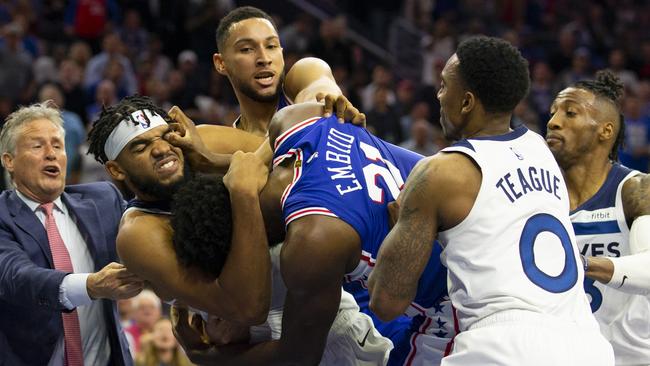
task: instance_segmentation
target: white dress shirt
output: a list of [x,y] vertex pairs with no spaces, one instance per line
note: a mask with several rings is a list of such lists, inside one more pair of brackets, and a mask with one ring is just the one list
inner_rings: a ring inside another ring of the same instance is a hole
[[[94,262],[87,245],[77,226],[76,218],[72,216],[59,197],[54,202],[53,214],[60,235],[67,249],[75,272],[64,277],[59,289],[59,301],[69,310],[77,308],[81,335],[84,361],[84,365],[107,365],[110,357],[110,346],[108,337],[107,326],[104,320],[101,301],[92,301],[87,292],[86,282],[89,275],[94,272]],[[58,341],[54,352],[48,366],[64,366],[64,339],[62,335]],[[39,208],[40,204],[28,198],[16,190],[17,194],[34,213],[45,227],[46,213]]]

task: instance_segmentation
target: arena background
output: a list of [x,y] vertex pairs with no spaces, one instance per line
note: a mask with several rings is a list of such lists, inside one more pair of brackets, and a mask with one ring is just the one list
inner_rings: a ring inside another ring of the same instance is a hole
[[[435,96],[439,83],[438,75],[460,41],[477,33],[501,37],[517,46],[530,63],[531,89],[527,98],[515,109],[515,121],[544,134],[550,104],[558,91],[577,80],[590,77],[598,69],[609,68],[626,84],[626,94],[621,102],[626,122],[626,145],[620,159],[629,167],[647,172],[650,152],[650,2],[638,0],[566,1],[552,0],[463,0],[408,0],[404,1],[370,0],[341,1],[327,0],[245,1],[223,0],[80,0],[72,1],[0,0],[0,122],[18,106],[53,98],[64,112],[68,161],[68,184],[108,179],[101,166],[85,153],[86,133],[103,106],[115,103],[122,97],[136,93],[148,95],[166,109],[177,104],[198,123],[231,124],[238,114],[236,100],[227,79],[213,71],[212,54],[216,51],[215,30],[220,17],[238,5],[254,5],[273,15],[279,30],[287,69],[302,56],[315,56],[328,61],[344,94],[367,114],[368,126],[379,137],[429,156],[447,144],[439,129],[439,106]],[[125,325],[145,333],[160,315],[153,300],[142,297],[133,308],[129,302],[122,303]],[[10,187],[5,173],[0,188]]]

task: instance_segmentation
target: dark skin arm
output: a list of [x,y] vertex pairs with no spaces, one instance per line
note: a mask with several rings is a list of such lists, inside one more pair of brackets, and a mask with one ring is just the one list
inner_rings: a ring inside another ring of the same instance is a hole
[[338,219],[322,216],[307,216],[292,222],[289,227],[282,252],[281,259],[282,274],[287,288],[282,326],[282,336],[280,340],[264,342],[254,345],[235,345],[220,347],[213,347],[206,351],[189,351],[188,354],[193,362],[229,365],[317,365],[320,361],[326,342],[328,332],[337,313],[340,301],[342,276],[358,264],[360,239],[352,228]]
[[175,122],[170,124],[172,131],[164,136],[166,140],[176,146],[181,148],[189,163],[195,171],[207,173],[225,173],[228,169],[232,154],[237,151],[255,151],[266,139],[240,130],[225,126],[207,125],[195,126],[192,120],[184,114],[180,108],[173,106],[168,113]]
[[296,104],[308,101],[319,101],[325,102],[324,115],[328,116],[334,111],[340,121],[347,120],[358,125],[365,125],[365,114],[359,112],[357,108],[352,105],[342,93],[335,80],[330,67],[326,62],[320,59],[312,57],[307,57],[297,61],[286,75],[284,86],[284,91],[289,98]]
[[461,222],[470,211],[481,183],[481,174],[472,162],[462,154],[448,154],[442,153],[421,161],[410,174],[400,195],[399,216],[395,225],[382,243],[378,256],[376,265],[369,278],[368,285],[370,296],[370,308],[382,321],[389,321],[404,313],[416,294],[419,279],[430,257],[434,241],[439,230],[450,228]]
[[[637,217],[646,215],[650,215],[650,175],[644,174],[640,174],[631,178],[624,183],[622,191],[622,198],[624,212],[629,228]],[[589,278],[593,279],[605,284],[610,282],[614,273],[614,265],[611,260],[605,257],[586,257],[588,264],[588,269],[585,274]]]

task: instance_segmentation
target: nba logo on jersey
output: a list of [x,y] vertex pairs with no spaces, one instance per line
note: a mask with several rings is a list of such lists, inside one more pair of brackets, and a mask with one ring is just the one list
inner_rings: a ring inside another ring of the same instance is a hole
[[132,115],[133,120],[138,122],[140,126],[144,129],[148,129],[150,127],[150,123],[149,121],[142,110],[140,110],[133,112]]

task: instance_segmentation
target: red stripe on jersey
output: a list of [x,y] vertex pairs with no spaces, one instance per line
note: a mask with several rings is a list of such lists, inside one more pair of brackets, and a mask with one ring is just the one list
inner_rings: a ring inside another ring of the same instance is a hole
[[458,335],[459,331],[459,325],[455,307],[452,304],[452,313],[454,321],[454,327],[455,333],[451,340],[448,343],[445,350],[443,357],[448,355],[452,352],[455,337]]
[[305,208],[307,209],[302,209],[295,212],[291,214],[287,217],[285,221],[286,225],[287,225],[292,221],[299,218],[310,215],[321,215],[335,217],[339,217],[333,213],[325,208]]
[[405,364],[406,366],[410,366],[411,365],[416,354],[417,353],[416,338],[421,335],[424,334],[432,322],[432,318],[426,317],[426,319],[421,326],[418,332],[414,333],[411,338],[411,350],[407,358],[407,360]]
[[279,147],[282,143],[284,141],[290,136],[304,128],[305,128],[314,123],[323,117],[313,117],[298,123],[288,130],[282,133],[276,140],[274,144],[274,151],[277,151]]

